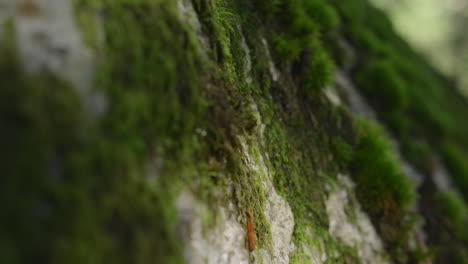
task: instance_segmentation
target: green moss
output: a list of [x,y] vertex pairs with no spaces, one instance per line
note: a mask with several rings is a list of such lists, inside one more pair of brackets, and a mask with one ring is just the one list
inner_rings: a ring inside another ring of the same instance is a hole
[[455,194],[451,192],[445,192],[436,194],[436,200],[441,204],[442,210],[443,215],[448,222],[450,229],[459,237],[463,239],[468,239],[468,230],[465,224],[468,219],[468,208],[466,205],[466,203]]
[[340,14],[347,23],[351,22],[358,23],[362,22],[365,17],[368,6],[368,1],[364,0],[358,0],[348,1],[344,3],[338,0],[329,1],[334,4],[336,9],[339,10]]
[[[325,209],[326,185],[336,182],[335,175],[350,167],[356,180],[359,199],[381,233],[391,253],[401,251],[411,224],[406,209],[414,198],[414,189],[399,170],[388,143],[379,129],[367,124],[358,124],[359,139],[355,147],[351,142],[354,134],[349,117],[331,106],[319,91],[332,80],[333,65],[324,42],[342,31],[358,46],[362,63],[355,70],[363,92],[388,113],[380,115],[400,139],[405,139],[404,151],[414,157],[429,153],[427,145],[411,145],[412,138],[434,131],[421,142],[452,136],[463,141],[465,127],[460,122],[463,102],[448,103],[454,96],[442,90],[443,78],[433,77],[430,69],[396,37],[390,23],[364,0],[326,2],[317,0],[274,1],[194,0],[193,4],[211,48],[205,53],[190,25],[180,19],[176,1],[164,0],[111,1],[75,0],[75,10],[85,41],[102,55],[95,87],[106,95],[110,104],[107,114],[95,123],[87,120],[73,88],[48,74],[29,76],[23,75],[9,47],[0,47],[0,74],[6,82],[1,90],[0,114],[5,122],[2,128],[7,163],[2,170],[7,176],[0,197],[4,207],[2,225],[10,227],[0,238],[0,262],[21,263],[42,258],[51,263],[145,263],[156,260],[165,263],[183,263],[181,240],[177,232],[177,214],[174,203],[180,190],[188,188],[202,201],[224,205],[227,200],[235,201],[244,222],[247,208],[253,208],[259,248],[271,250],[271,230],[263,211],[266,200],[263,183],[268,173],[250,168],[247,157],[258,165],[264,163],[279,194],[288,201],[295,216],[294,244],[317,247],[319,239],[325,243],[329,263],[358,263],[356,249],[347,247],[328,234],[328,221]],[[262,38],[273,44],[273,59],[281,73],[280,82],[271,81],[268,58]],[[241,45],[242,35],[246,41],[252,61],[251,73],[245,72],[246,53]],[[101,44],[94,17],[98,13],[103,15],[102,27],[105,38]],[[305,251],[298,249],[291,258],[292,263],[308,262]],[[452,158],[448,150],[448,160],[455,160],[452,171],[461,171],[463,157]],[[210,227],[212,212],[208,212],[203,220],[205,227]],[[149,175],[147,165],[157,159],[153,175]],[[60,179],[50,179],[49,171],[59,170]],[[252,83],[246,83],[246,73],[254,76]],[[24,193],[24,199],[16,199],[16,193]],[[440,105],[449,111],[450,115],[439,110]],[[425,158],[413,163],[425,164]],[[232,193],[224,190],[232,186]]]
[[337,162],[342,162],[346,168],[353,159],[354,150],[352,146],[346,142],[341,138],[336,138],[332,140],[332,149],[336,158]]
[[468,252],[465,250],[461,250],[457,252],[454,257],[454,261],[456,261],[456,263],[465,264],[467,264],[468,262]]
[[349,247],[340,241],[334,239],[328,234],[328,230],[318,229],[312,226],[304,225],[299,225],[294,231],[296,250],[290,259],[290,263],[295,264],[303,264],[310,263],[314,260],[321,259],[325,254],[326,258],[325,263],[329,264],[336,263],[346,262],[355,263],[361,263],[357,253],[357,249]]
[[[326,198],[325,185],[332,184],[337,179],[317,170],[319,166],[328,172],[335,173],[324,164],[319,165],[315,162],[327,163],[317,157],[317,161],[313,161],[313,155],[331,155],[330,150],[321,149],[319,154],[312,151],[318,138],[312,138],[312,133],[306,133],[301,124],[292,130],[286,128],[277,122],[272,122],[266,129],[266,140],[265,145],[269,154],[270,168],[274,176],[275,186],[280,194],[287,200],[290,205],[294,215],[295,226],[293,236],[293,240],[297,248],[291,259],[291,263],[306,263],[310,262],[308,250],[317,249],[328,256],[327,263],[347,261],[358,263],[358,258],[354,249],[346,246],[339,241],[331,237],[328,231],[328,222],[324,202]],[[290,140],[293,138],[290,133],[297,133],[301,130],[305,134],[295,134],[296,140]],[[304,141],[309,141],[310,147],[304,147]]]
[[[4,177],[0,192],[0,201],[3,208],[1,212],[2,237],[0,244],[4,245],[0,259],[10,263],[27,263],[40,259],[48,259],[53,252],[54,243],[53,234],[68,231],[67,225],[57,225],[57,221],[65,214],[71,213],[62,197],[61,192],[63,177],[61,169],[62,163],[68,160],[70,153],[76,150],[81,141],[76,129],[82,119],[80,115],[81,106],[77,96],[67,84],[47,73],[31,76],[24,74],[18,62],[13,37],[0,44],[0,76],[4,81],[0,90],[1,143],[4,149],[1,168]],[[83,182],[78,181],[76,187],[77,192],[83,190]],[[69,203],[75,202],[74,197],[69,197]],[[58,157],[65,154],[64,160]]]
[[[99,31],[100,29],[99,18],[97,13],[95,9],[89,8],[78,8],[75,11],[75,15],[77,23],[81,30],[83,39],[87,46],[95,50],[95,51],[99,50],[101,43],[101,36],[99,35],[103,33]],[[82,0],[73,0],[77,2]]]
[[[345,21],[342,28],[348,38],[356,49],[361,60],[355,70],[355,79],[366,96],[379,110],[379,116],[401,141],[412,141],[419,138],[435,143],[439,148],[445,137],[450,137],[465,145],[466,140],[461,136],[462,131],[467,131],[460,115],[465,99],[454,92],[449,81],[431,68],[424,58],[412,50],[395,32],[390,21],[384,13],[371,5],[368,1],[356,0],[345,4],[334,2],[337,10]],[[411,160],[413,155],[404,151],[404,156]],[[393,113],[396,108],[405,111]],[[418,168],[424,170],[424,166],[416,164]]]
[[322,43],[322,34],[328,34],[336,28],[340,21],[333,8],[321,1],[305,0],[303,1],[287,1],[282,3],[277,13],[278,19],[273,21],[277,29],[272,38],[274,45],[274,53],[282,66],[286,65],[290,67],[297,86],[304,91],[306,96],[310,97],[325,87],[332,79],[333,64]]
[[[200,136],[195,133],[196,127],[205,127],[203,116],[206,107],[199,85],[204,69],[194,37],[179,19],[175,4],[171,1],[138,1],[130,4],[125,1],[105,1],[98,4],[93,1],[75,1],[76,8],[94,13],[101,12],[107,14],[102,26],[106,37],[103,47],[105,58],[100,64],[96,88],[105,93],[110,104],[106,114],[97,124],[87,120],[73,88],[46,73],[36,76],[28,76],[22,73],[13,52],[2,46],[0,51],[9,56],[2,56],[0,74],[5,80],[1,105],[2,127],[3,139],[9,139],[3,144],[10,156],[4,158],[7,167],[1,169],[7,174],[1,200],[4,205],[2,226],[8,226],[10,231],[2,234],[2,244],[12,244],[10,251],[1,256],[10,263],[27,263],[38,260],[53,263],[146,263],[155,259],[167,263],[181,263],[183,259],[177,225],[174,201],[180,187],[199,178],[205,188],[214,181],[210,178],[214,173],[201,175],[204,153],[200,152]],[[160,158],[164,156],[164,161],[151,176],[146,167],[148,160]],[[18,198],[18,193],[26,194]]]
[[405,154],[406,159],[421,172],[425,173],[430,174],[434,172],[434,159],[432,151],[429,145],[422,141],[418,142],[411,139],[407,139],[402,142],[401,147],[402,150]]
[[330,31],[336,29],[340,23],[340,18],[337,13],[335,9],[331,6],[323,1],[317,0],[306,0],[303,5],[306,13],[310,15],[313,20],[320,25],[321,30],[324,32]]
[[456,146],[452,144],[445,144],[441,150],[442,157],[454,181],[458,187],[461,191],[466,201],[468,201],[468,196],[467,192],[468,188],[468,165],[466,161],[468,156]]
[[383,111],[400,111],[404,110],[408,103],[408,98],[406,85],[399,75],[390,61],[382,60],[381,61],[371,62],[364,67],[366,68],[357,75],[357,82],[359,86],[376,106]]
[[367,55],[379,57],[385,57],[391,53],[391,48],[385,42],[381,40],[366,27],[351,24],[347,30],[349,35],[353,37],[352,39],[356,47],[362,52]]
[[414,202],[416,195],[414,187],[400,169],[388,140],[381,129],[370,123],[361,121],[357,124],[358,134],[357,143],[351,164],[351,172],[356,181],[356,190],[357,196],[362,206],[370,215],[372,220],[385,243],[389,252],[393,259],[400,261],[405,262],[408,256],[403,252],[407,251],[407,243],[409,236],[417,218],[417,216],[410,214],[408,210],[410,205]]
[[317,92],[325,88],[333,79],[333,73],[334,65],[331,60],[328,54],[322,46],[319,45],[311,50],[311,60],[310,65],[307,65],[304,71],[303,77],[298,77],[303,79],[303,84],[306,95],[310,97],[314,96]]
[[274,38],[275,48],[278,55],[281,60],[286,62],[299,59],[301,52],[306,48],[310,47],[309,44],[317,41],[322,28],[324,31],[334,29],[338,24],[338,17],[332,8],[323,1],[307,0],[301,1],[282,1],[276,13],[278,19],[277,23],[281,33]]
[[411,204],[415,197],[414,189],[405,175],[400,171],[389,142],[385,137],[382,131],[374,125],[362,121],[358,123],[358,142],[356,147],[352,164],[352,169],[357,180],[357,184],[358,194],[363,195],[364,206],[367,210],[377,212],[383,209],[384,204],[391,201],[396,203],[397,208],[403,209],[408,207]]
[[[464,162],[465,150],[468,146],[466,136],[468,127],[463,116],[466,111],[466,99],[457,92],[448,78],[438,73],[427,62],[425,58],[416,52],[403,40],[397,34],[387,16],[366,0],[355,0],[343,2],[331,0],[343,21],[341,29],[347,39],[355,49],[358,60],[352,69],[353,78],[365,96],[377,110],[378,117],[400,143],[403,157],[425,175],[433,173],[434,169],[433,152],[439,152],[444,158],[444,163],[448,166],[454,180],[461,190],[466,190],[466,176]],[[405,196],[406,185],[402,184],[400,196]],[[457,239],[454,238],[450,245],[457,249]],[[409,253],[407,261],[413,261],[414,253]],[[379,226],[385,225],[386,219],[377,221]],[[451,253],[441,251],[436,253],[444,256]],[[371,204],[368,208],[379,208]],[[390,186],[400,184],[395,181]],[[429,229],[429,233],[438,233]],[[444,242],[433,242],[437,245]],[[393,246],[387,242],[387,247]],[[448,245],[441,245],[442,249]],[[387,191],[391,192],[392,187]]]

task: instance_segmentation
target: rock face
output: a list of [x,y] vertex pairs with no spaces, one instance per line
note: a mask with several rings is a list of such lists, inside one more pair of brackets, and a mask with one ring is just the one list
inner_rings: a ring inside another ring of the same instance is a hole
[[249,263],[249,257],[248,252],[244,245],[246,234],[245,229],[237,220],[235,213],[235,208],[233,204],[230,204],[230,209],[228,210],[222,207],[215,211],[217,215],[216,223],[210,227],[206,235],[203,229],[203,219],[208,212],[207,206],[197,201],[195,197],[188,192],[182,192],[177,200],[176,204],[179,220],[179,229],[180,235],[184,241],[184,254],[187,262],[196,264],[201,263],[237,263],[244,264]]
[[[0,223],[0,263],[191,263],[195,264],[410,263],[461,263],[466,257],[464,226],[468,216],[465,204],[464,158],[465,153],[464,126],[454,127],[465,116],[457,114],[468,104],[451,90],[445,78],[434,71],[396,35],[386,17],[366,1],[350,0],[345,4],[319,0],[279,1],[217,0],[101,0],[0,0],[0,78],[4,81],[0,90],[0,145],[5,153],[0,170],[5,176],[0,189],[0,202],[4,210]],[[248,251],[247,211],[252,212],[255,249]],[[432,109],[442,105],[451,111],[450,118]],[[439,255],[431,254],[430,247],[440,248]],[[406,87],[417,87],[409,93]]]
[[[326,203],[326,207],[329,220],[329,231],[331,235],[341,240],[347,245],[357,249],[358,255],[363,263],[389,263],[385,256],[385,252],[383,248],[382,242],[376,232],[369,218],[362,210],[358,204],[353,204],[353,199],[350,199],[350,192],[353,193],[354,189],[354,183],[350,180],[348,176],[343,175],[339,175],[339,179],[340,185],[336,187],[330,194]],[[350,215],[345,214],[351,210]],[[351,209],[346,210],[347,207]]]

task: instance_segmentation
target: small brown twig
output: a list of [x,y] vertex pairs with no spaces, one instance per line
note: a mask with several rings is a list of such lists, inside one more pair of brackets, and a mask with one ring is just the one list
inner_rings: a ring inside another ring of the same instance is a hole
[[250,207],[247,211],[247,232],[249,251],[251,252],[255,250],[255,245],[256,243],[254,226],[253,221],[253,217],[252,210]]

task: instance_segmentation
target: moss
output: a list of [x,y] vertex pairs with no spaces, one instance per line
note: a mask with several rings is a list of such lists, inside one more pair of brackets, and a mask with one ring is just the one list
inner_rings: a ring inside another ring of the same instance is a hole
[[345,3],[343,3],[338,0],[335,0],[331,1],[335,6],[336,9],[340,11],[340,14],[347,23],[351,22],[358,23],[362,22],[365,17],[366,12],[369,6],[368,1],[364,0],[360,0],[348,1]]
[[276,22],[280,25],[278,32],[272,38],[274,45],[275,54],[279,61],[279,64],[289,67],[297,86],[304,91],[305,98],[315,96],[315,93],[320,92],[332,79],[333,63],[329,55],[322,44],[322,34],[328,34],[338,23],[333,9],[324,3],[317,1],[292,1],[283,4],[282,11],[277,12],[280,18],[292,17],[293,21],[286,21],[282,19]]
[[456,261],[456,263],[465,264],[467,264],[468,262],[468,252],[466,250],[462,250],[458,252],[457,252],[454,257],[454,261]]
[[[27,263],[40,259],[48,259],[53,252],[53,234],[67,230],[63,225],[56,225],[56,221],[64,214],[71,211],[66,208],[59,189],[64,186],[62,176],[61,166],[62,160],[57,157],[62,153],[69,154],[81,141],[79,135],[75,130],[77,124],[81,120],[80,111],[81,107],[77,96],[67,84],[47,73],[39,75],[30,76],[23,73],[16,57],[15,43],[11,42],[14,37],[2,43],[0,47],[0,78],[5,79],[1,91],[0,113],[2,121],[1,125],[2,135],[1,143],[4,148],[1,167],[4,177],[4,184],[2,184],[0,199],[3,209],[1,213],[1,225],[3,226],[1,244],[10,246],[2,248],[1,259],[10,263]],[[82,182],[76,186],[76,190],[82,190]]]
[[[0,198],[4,203],[5,226],[13,226],[0,240],[1,261],[11,263],[22,263],[41,258],[53,263],[144,263],[155,260],[165,263],[183,263],[181,240],[177,233],[177,213],[173,203],[181,188],[190,188],[201,201],[224,205],[229,199],[235,202],[242,217],[248,207],[253,209],[259,247],[272,251],[271,230],[263,211],[266,198],[262,185],[268,173],[250,168],[247,157],[258,165],[264,163],[279,193],[291,206],[296,222],[293,238],[295,245],[315,246],[324,240],[329,263],[358,263],[357,250],[347,247],[328,234],[328,221],[325,210],[326,185],[336,182],[335,175],[350,167],[356,179],[360,201],[371,215],[392,253],[401,251],[411,224],[406,208],[414,199],[414,190],[399,170],[381,130],[367,124],[358,125],[359,138],[355,147],[352,140],[354,133],[349,116],[332,107],[319,91],[332,80],[333,64],[324,41],[334,40],[334,34],[342,30],[359,48],[361,63],[355,70],[367,95],[389,113],[380,116],[407,144],[404,151],[415,157],[429,151],[426,145],[410,145],[411,138],[433,131],[422,143],[450,136],[463,140],[465,128],[456,129],[457,121],[462,120],[463,101],[447,104],[454,96],[442,90],[443,78],[431,77],[431,70],[393,34],[391,24],[364,0],[326,2],[317,0],[275,1],[194,0],[193,4],[211,48],[205,54],[190,26],[180,19],[176,1],[163,0],[111,1],[75,0],[74,4],[84,40],[102,56],[95,88],[107,94],[110,105],[106,115],[95,123],[83,116],[78,97],[69,85],[49,75],[25,76],[6,46],[1,48],[0,76],[7,81],[2,91],[1,120],[10,120],[2,125],[6,147],[10,162],[2,169],[8,176]],[[262,42],[264,36],[273,46],[273,59],[282,75],[278,83],[270,79],[268,55]],[[241,45],[243,35],[251,52],[253,83],[246,83],[244,67],[247,54]],[[100,44],[93,17],[99,13],[104,17],[102,23],[105,39]],[[292,263],[304,263],[308,258],[300,248],[292,257]],[[150,176],[147,167],[153,159],[161,161]],[[203,222],[208,228],[213,215],[209,212]],[[455,118],[438,110],[440,106],[449,109]],[[455,168],[460,167],[462,158],[454,158]],[[17,192],[25,193],[25,198],[16,200]],[[48,177],[57,171],[58,179]],[[23,219],[38,219],[34,223]],[[232,186],[232,193],[224,190]]]
[[328,54],[322,46],[311,49],[311,57],[314,59],[311,59],[310,65],[306,66],[303,77],[298,77],[303,79],[303,85],[306,96],[310,97],[314,96],[318,91],[322,91],[333,79],[333,71],[334,65],[331,60]]
[[468,190],[468,167],[466,162],[467,158],[465,153],[461,151],[458,147],[448,143],[443,146],[441,150],[443,159],[453,179],[456,184],[460,189],[466,201],[468,201],[468,196],[466,191]]
[[412,202],[415,197],[413,186],[409,182],[405,175],[401,172],[393,155],[389,141],[385,137],[382,131],[374,125],[361,121],[358,125],[359,132],[358,141],[355,151],[353,160],[351,165],[357,180],[358,192],[365,196],[364,207],[368,210],[374,210],[378,211],[383,209],[383,205],[388,201],[394,201],[397,207],[401,209],[407,208]]
[[[365,94],[378,109],[381,118],[402,141],[415,138],[422,137],[440,146],[444,137],[454,137],[460,142],[466,142],[458,133],[466,130],[465,126],[455,125],[453,120],[462,120],[458,113],[462,112],[460,102],[465,100],[460,96],[455,95],[448,80],[434,71],[422,57],[411,49],[395,32],[390,22],[383,12],[374,7],[366,1],[351,1],[345,5],[336,1],[335,6],[345,21],[342,29],[358,51],[358,55],[361,59],[354,72],[355,78]],[[395,108],[406,109],[403,113],[388,113]],[[405,115],[407,120],[404,125],[401,118],[395,117]]]
[[[378,117],[385,125],[401,144],[402,156],[426,176],[434,172],[433,152],[439,152],[444,158],[444,163],[448,166],[456,185],[460,186],[462,190],[466,189],[463,169],[464,151],[468,146],[466,139],[467,127],[462,116],[466,111],[466,98],[454,91],[454,87],[447,78],[437,73],[421,55],[416,52],[403,40],[396,33],[387,16],[380,10],[374,7],[367,0],[356,0],[343,3],[339,1],[332,1],[343,21],[341,29],[348,40],[356,50],[358,59],[352,70],[353,79],[366,97],[377,110]],[[374,216],[374,223],[378,222],[381,227],[386,221],[383,217],[376,221]],[[440,254],[442,258],[452,254],[440,250],[436,255]],[[408,253],[409,258],[398,261],[411,261],[416,253]],[[453,248],[457,248],[459,243],[455,237],[451,243]],[[387,248],[395,245],[387,241]],[[406,187],[401,187],[401,192],[405,193]],[[438,231],[428,230],[430,235]],[[436,245],[444,242],[438,241],[432,242]],[[368,208],[379,208],[372,205]],[[374,211],[371,215],[380,214]],[[441,249],[447,245],[440,245]]]
[[337,162],[342,162],[344,166],[346,168],[353,159],[354,150],[352,146],[346,142],[341,138],[334,138],[332,141],[332,149],[336,158]]
[[356,181],[356,190],[357,196],[364,209],[370,214],[372,220],[385,243],[390,254],[394,260],[405,263],[408,256],[404,252],[407,248],[407,242],[411,231],[418,217],[408,212],[409,206],[414,202],[416,195],[415,190],[409,180],[402,172],[395,158],[388,140],[381,129],[370,123],[362,121],[357,122],[358,135],[357,143],[351,164],[351,172]]
[[328,230],[318,229],[311,226],[303,225],[299,225],[294,231],[296,250],[290,259],[290,263],[295,264],[305,264],[318,259],[319,261],[323,260],[323,256],[327,256],[324,263],[361,263],[358,256],[356,249],[347,246],[339,240],[335,240],[328,234]]
[[[328,256],[327,263],[332,263],[344,261],[350,261],[358,264],[358,258],[354,249],[346,246],[339,241],[331,237],[328,231],[328,220],[326,217],[325,207],[323,202],[326,198],[325,185],[334,183],[335,178],[319,172],[312,162],[311,157],[312,153],[306,148],[298,148],[297,146],[303,142],[300,138],[296,141],[291,141],[290,131],[282,126],[280,123],[273,122],[266,130],[266,144],[275,182],[275,186],[280,194],[287,200],[290,205],[294,215],[295,225],[293,236],[293,241],[298,248],[291,258],[291,263],[306,263],[310,262],[309,249],[317,249]],[[321,155],[326,155],[330,154],[326,150],[322,150]]]
[[[11,160],[3,170],[8,175],[1,201],[16,205],[5,205],[5,226],[11,227],[8,234],[3,234],[2,244],[11,243],[14,249],[2,256],[10,263],[27,263],[38,259],[52,263],[100,263],[107,261],[118,263],[144,263],[156,259],[166,263],[181,263],[183,259],[177,229],[174,202],[180,186],[198,179],[207,186],[211,180],[200,180],[198,165],[204,163],[200,149],[200,136],[195,134],[195,127],[205,127],[202,117],[207,106],[201,96],[199,83],[204,70],[193,36],[179,20],[173,1],[138,1],[130,4],[125,1],[113,2],[75,1],[76,9],[105,13],[106,18],[103,25],[106,37],[103,49],[106,58],[100,66],[96,87],[107,94],[110,105],[106,116],[97,123],[91,122],[83,115],[80,100],[71,86],[45,73],[35,77],[22,74],[14,54],[4,47],[0,49],[3,53],[0,73],[8,82],[2,90],[1,120],[10,120],[2,124],[3,139],[12,138],[4,145],[9,150]],[[146,169],[147,161],[160,155],[166,160],[152,176]],[[29,194],[18,199],[17,193]],[[203,174],[210,178],[214,174]]]
[[310,15],[313,20],[320,25],[320,27],[323,32],[327,32],[335,29],[339,26],[340,22],[340,18],[335,9],[331,5],[319,0],[308,0],[304,2],[304,8],[306,13]]
[[[101,43],[101,38],[104,37],[99,35],[103,33],[99,31],[101,26],[99,20],[98,14],[95,9],[89,8],[80,8],[75,11],[76,22],[81,30],[83,39],[87,46],[95,50],[95,51],[99,50]],[[73,0],[77,2],[81,0],[79,0]]]
[[402,150],[405,154],[406,159],[421,172],[425,173],[430,174],[434,172],[434,159],[432,151],[429,145],[423,141],[418,142],[411,139],[407,139],[402,142],[401,147]]
[[448,222],[449,226],[456,235],[463,239],[468,239],[468,231],[465,226],[465,224],[468,219],[468,208],[466,205],[466,203],[455,194],[451,192],[445,192],[436,194],[436,200],[441,204],[443,215]]
[[383,111],[400,111],[404,110],[408,103],[408,97],[405,83],[389,61],[381,60],[383,61],[370,62],[363,71],[361,71],[357,77],[357,82],[360,87],[377,107]]
[[381,40],[374,34],[370,30],[365,27],[352,25],[347,29],[349,35],[353,36],[353,41],[356,47],[361,50],[364,54],[373,56],[378,57],[386,57],[392,52],[390,47],[385,42]]

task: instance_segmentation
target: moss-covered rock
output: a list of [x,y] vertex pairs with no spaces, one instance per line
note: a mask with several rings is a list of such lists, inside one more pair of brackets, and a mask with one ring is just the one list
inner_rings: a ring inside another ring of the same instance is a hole
[[[72,50],[85,47],[95,57],[87,62],[95,81],[84,90],[75,79],[83,73],[83,67],[62,67],[42,67],[36,71],[28,71],[27,53],[22,49],[18,16],[29,21],[41,21],[54,12],[53,6],[24,0],[29,11],[8,12],[9,22],[0,39],[0,77],[3,81],[0,91],[1,144],[4,148],[0,169],[5,176],[0,192],[2,206],[0,238],[0,262],[13,263],[45,262],[50,263],[179,263],[199,261],[231,263],[224,255],[206,252],[236,252],[236,258],[256,263],[309,263],[311,259],[320,263],[375,263],[388,258],[397,263],[423,262],[427,252],[425,243],[413,243],[416,223],[423,216],[410,208],[418,195],[404,173],[387,135],[392,134],[401,142],[403,155],[429,179],[432,172],[431,153],[440,151],[458,187],[464,192],[466,137],[468,127],[463,122],[467,104],[450,86],[445,77],[437,73],[395,33],[388,19],[365,0],[339,1],[303,0],[286,1],[210,0],[75,0],[62,2],[75,11],[66,18],[79,27],[81,34],[68,43]],[[345,107],[332,104],[322,91],[333,82],[334,68],[345,64],[351,65],[343,70],[364,94],[389,132],[367,122],[356,122]],[[445,224],[461,227],[465,217],[464,202],[447,195],[437,200],[450,221]],[[247,211],[252,211],[256,250],[247,254],[246,231]],[[89,111],[89,95],[101,94],[107,103],[98,116]],[[356,54],[355,63],[348,63],[340,55],[339,41],[350,42]],[[375,230],[384,243],[376,249],[367,243],[364,230]],[[61,49],[40,53],[42,61],[69,57]],[[345,219],[353,237],[338,231],[336,218]],[[40,24],[48,39],[58,34],[51,24]],[[464,238],[454,236],[461,260],[466,253],[463,249]],[[348,173],[357,185],[351,188],[343,176]],[[332,208],[333,200],[340,200],[338,208]],[[364,254],[370,250],[379,254]],[[233,247],[226,250],[225,242]]]

